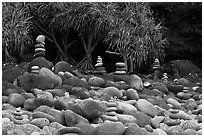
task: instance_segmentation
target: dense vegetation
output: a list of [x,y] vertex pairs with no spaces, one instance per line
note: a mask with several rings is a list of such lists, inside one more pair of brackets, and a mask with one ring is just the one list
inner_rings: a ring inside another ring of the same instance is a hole
[[[46,3],[41,2],[23,3],[11,3],[3,3],[3,49],[3,62],[15,61],[14,57],[18,58],[23,56],[25,62],[31,58],[24,55],[25,47],[34,47],[35,37],[40,34],[46,35],[46,41],[47,57],[48,59],[54,56],[54,60],[51,60],[55,63],[60,60],[64,60],[72,64],[74,67],[82,69],[94,69],[92,55],[96,47],[99,48],[108,50],[117,55],[121,56],[123,60],[127,65],[130,72],[141,67],[142,66],[152,64],[153,60],[158,57],[162,63],[165,57],[165,49],[169,49],[168,43],[166,37],[168,37],[168,41],[172,42],[168,34],[164,35],[165,31],[164,25],[169,33],[168,28],[173,26],[168,26],[167,20],[161,20],[165,14],[159,14],[160,12],[155,12],[164,9],[167,11],[172,10],[175,4],[169,4],[162,6],[155,3],[108,3],[110,2],[102,3],[91,3],[87,2],[77,3],[54,2]],[[181,6],[192,7],[193,3],[182,3]],[[13,56],[13,60],[9,60],[7,59]],[[178,5],[176,9],[181,9]],[[152,9],[155,11],[153,15]],[[170,45],[175,47],[175,44]],[[198,7],[202,7],[199,4]]]

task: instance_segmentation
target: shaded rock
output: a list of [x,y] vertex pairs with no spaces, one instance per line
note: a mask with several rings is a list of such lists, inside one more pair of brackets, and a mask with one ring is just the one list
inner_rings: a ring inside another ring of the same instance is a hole
[[132,111],[136,111],[138,109],[136,107],[130,104],[123,102],[117,102],[117,106],[116,106],[118,114],[119,113],[128,113]]
[[82,87],[73,87],[69,92],[70,95],[74,95],[78,98],[83,99],[89,98],[90,97],[90,93],[89,92],[86,88]]
[[29,123],[35,125],[40,128],[42,129],[44,126],[48,126],[49,124],[49,120],[46,118],[36,118],[34,119]]
[[91,89],[90,86],[91,85],[89,85],[85,82],[78,78],[72,77],[69,78],[64,80],[62,84],[63,85],[69,85],[75,87],[83,87],[89,90]]
[[191,98],[192,94],[188,93],[181,92],[177,93],[177,97],[181,99],[187,100]]
[[4,103],[8,103],[9,99],[8,96],[2,96],[2,105]]
[[31,90],[36,97],[38,94],[43,94],[45,92],[41,89],[35,88],[33,89],[31,89]]
[[63,61],[59,61],[61,62],[57,62],[54,66],[53,72],[56,74],[59,74],[57,73],[61,71],[62,72],[66,72],[67,71],[71,73],[73,72],[72,66],[67,62]]
[[133,123],[130,123],[128,126],[128,127],[125,131],[123,135],[149,135],[150,134],[146,129],[142,128],[140,128],[137,124]]
[[194,99],[190,99],[188,100],[187,100],[183,106],[187,109],[193,111],[197,106],[197,104],[195,100]]
[[123,123],[124,125],[130,123],[137,123],[137,121],[135,117],[131,115],[119,114],[117,114],[116,117],[117,117],[119,122]]
[[168,106],[166,102],[163,98],[159,97],[155,97],[151,96],[152,97],[146,97],[146,100],[153,104],[154,105],[156,105],[164,109],[168,110],[170,108],[169,104]]
[[38,112],[34,112],[32,115],[33,120],[34,119],[39,118],[44,118],[48,119],[50,123],[55,121],[55,118],[53,116],[43,112],[37,111]]
[[58,135],[64,135],[66,134],[70,135],[67,133],[74,133],[75,136],[75,134],[82,135],[83,135],[83,133],[81,129],[77,127],[65,127],[63,128],[58,131]]
[[154,82],[156,83],[152,83],[151,88],[152,89],[157,89],[162,92],[166,94],[168,93],[168,88],[166,87],[167,86],[160,82]]
[[166,118],[163,116],[156,116],[152,119],[151,120],[151,124],[153,128],[158,128],[159,127],[161,122],[164,122],[162,121]]
[[180,85],[166,84],[167,89],[171,92],[175,94],[176,94],[183,91],[184,86]]
[[136,90],[129,88],[131,89],[126,90],[128,91],[123,92],[123,95],[127,97],[127,100],[138,100],[139,98],[139,96]]
[[25,104],[24,103],[26,100],[22,95],[15,93],[11,94],[10,94],[8,98],[8,103],[16,107],[21,107]]
[[27,99],[24,103],[24,108],[28,110],[33,110],[37,108],[38,108],[38,106],[36,102],[36,98],[31,98]]
[[38,66],[40,70],[43,66],[44,67],[47,68],[51,70],[52,66],[53,68],[53,63],[47,60],[43,57],[38,57],[34,59],[30,62],[30,63],[28,67],[28,72],[31,72],[31,67],[34,66]]
[[83,133],[83,135],[93,135],[95,131],[96,128],[93,126],[87,123],[80,123],[75,126],[76,127],[77,127],[81,129]]
[[177,125],[175,126],[173,126],[169,127],[167,131],[165,132],[169,135],[183,135],[184,131],[184,130],[181,126]]
[[147,125],[145,125],[144,128],[149,132],[153,132],[154,131],[152,127],[153,126]]
[[49,125],[49,127],[56,128],[58,130],[60,130],[64,128],[65,126],[57,122],[51,122]]
[[87,120],[92,120],[96,118],[101,116],[105,111],[104,105],[100,102],[92,99],[84,99],[86,100],[82,100],[74,104],[70,105],[70,109],[76,113],[84,117],[85,118],[89,119]]
[[107,94],[108,96],[112,97],[116,96],[118,98],[122,98],[122,96],[123,96],[121,91],[115,87],[107,87],[103,89],[103,94]]
[[132,110],[134,111],[126,112],[123,114],[131,115],[135,117],[137,121],[137,123],[140,127],[144,127],[146,125],[151,125],[150,117],[144,113],[136,110]]
[[88,79],[88,84],[91,86],[98,87],[102,87],[105,83],[104,79],[100,77],[94,76]]
[[48,89],[43,92],[48,92],[52,94],[54,98],[55,97],[57,96],[60,97],[65,96],[65,90],[61,89]]
[[22,62],[17,66],[19,67],[26,72],[28,72],[28,68],[29,64],[28,62]]
[[157,115],[158,115],[158,110],[148,101],[144,99],[139,99],[136,104],[137,109],[153,117]]
[[125,131],[125,126],[120,122],[104,122],[106,123],[101,123],[100,125],[96,127],[95,132],[94,134],[99,135],[122,135]]
[[38,106],[45,105],[52,107],[54,103],[54,99],[51,93],[47,92],[42,92],[44,93],[37,94],[37,96],[35,102],[36,102]]
[[179,78],[177,82],[181,85],[185,86],[189,86],[189,84],[190,84],[188,80],[184,78],[180,78],[180,80]]
[[69,127],[74,126],[80,123],[89,123],[89,121],[83,117],[70,110],[66,110],[64,113],[66,123],[66,127],[67,125]]
[[16,86],[8,82],[4,81],[2,81],[2,95],[4,96],[8,96],[13,93],[17,93],[20,94],[25,92],[25,90],[23,90],[23,89]]
[[138,75],[134,74],[132,75],[131,76],[130,83],[130,87],[138,91],[141,91],[143,88],[143,83],[141,79]]
[[14,81],[18,76],[22,75],[24,71],[19,67],[13,67],[11,68],[6,70],[2,72],[2,80],[5,81],[12,83],[14,82]]
[[71,91],[73,87],[74,86],[66,85],[58,85],[60,86],[56,86],[55,89],[59,89],[64,90],[67,92],[71,92]]
[[56,122],[58,122],[63,125],[65,125],[65,121],[64,114],[62,111],[57,110],[45,105],[43,105],[34,110],[34,112],[40,111],[48,114],[54,117]]

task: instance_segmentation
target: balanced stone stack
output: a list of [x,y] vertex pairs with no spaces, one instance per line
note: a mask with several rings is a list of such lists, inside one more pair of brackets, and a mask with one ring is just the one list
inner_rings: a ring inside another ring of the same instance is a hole
[[125,75],[126,73],[126,64],[122,62],[118,62],[117,64],[116,62],[116,69],[115,74],[118,75]]
[[169,81],[168,80],[168,78],[167,73],[163,73],[163,78],[161,79],[165,82]]
[[36,74],[40,73],[39,72],[39,67],[37,66],[32,66],[31,69],[31,73]]
[[159,78],[160,70],[160,63],[158,58],[156,58],[154,62],[153,68],[155,71],[154,75],[154,79],[156,82]]
[[35,49],[35,53],[33,57],[36,58],[37,57],[41,57],[45,56],[45,45],[44,47],[45,43],[44,40],[45,42],[45,37],[43,35],[39,35],[36,39]]
[[116,116],[117,112],[116,114],[117,108],[116,106],[118,105],[114,102],[108,102],[104,101],[107,107],[106,112],[105,114],[101,116],[102,120],[105,122],[106,121],[117,122],[118,120],[118,118]]
[[101,56],[98,56],[96,66],[95,64],[96,69],[98,72],[102,72],[102,73],[106,72],[105,67],[104,69],[103,64]]

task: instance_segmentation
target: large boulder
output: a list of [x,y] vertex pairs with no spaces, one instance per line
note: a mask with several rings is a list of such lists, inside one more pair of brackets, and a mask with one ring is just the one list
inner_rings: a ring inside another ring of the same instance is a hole
[[73,72],[72,66],[67,62],[63,61],[59,61],[61,62],[57,62],[54,66],[53,72],[56,74],[59,74],[57,73],[61,71],[62,72],[66,72],[67,71],[71,73]]
[[30,62],[30,63],[28,67],[28,72],[31,72],[31,67],[34,66],[38,66],[40,70],[43,66],[44,67],[47,68],[51,70],[52,66],[53,68],[53,63],[47,60],[43,57],[38,57],[34,59]]
[[25,73],[24,74],[24,75],[19,76],[18,79],[18,83],[19,87],[20,87],[29,92],[30,92],[31,89],[36,88],[44,90],[47,89],[52,89],[56,86],[60,85],[62,82],[61,78],[57,75],[56,76],[53,72],[46,68],[42,68],[41,70],[40,68],[39,74]]
[[90,99],[84,99],[86,100],[81,100],[76,103],[69,106],[71,110],[80,115],[89,120],[92,120],[101,116],[105,111],[104,105],[100,102],[96,100]]
[[5,81],[9,81],[7,82],[13,83],[15,79],[19,76],[23,74],[24,70],[23,70],[19,67],[13,67],[11,68],[6,70],[2,72],[2,80]]

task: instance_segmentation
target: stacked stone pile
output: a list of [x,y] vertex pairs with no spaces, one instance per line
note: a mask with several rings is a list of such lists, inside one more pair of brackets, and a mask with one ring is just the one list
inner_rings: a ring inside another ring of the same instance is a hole
[[118,75],[125,75],[126,73],[126,64],[122,62],[119,62],[114,65],[116,65],[116,69],[115,74]]
[[103,73],[107,72],[106,71],[104,66],[103,68],[103,62],[101,56],[98,56],[97,61],[97,63],[95,65],[96,71]]

